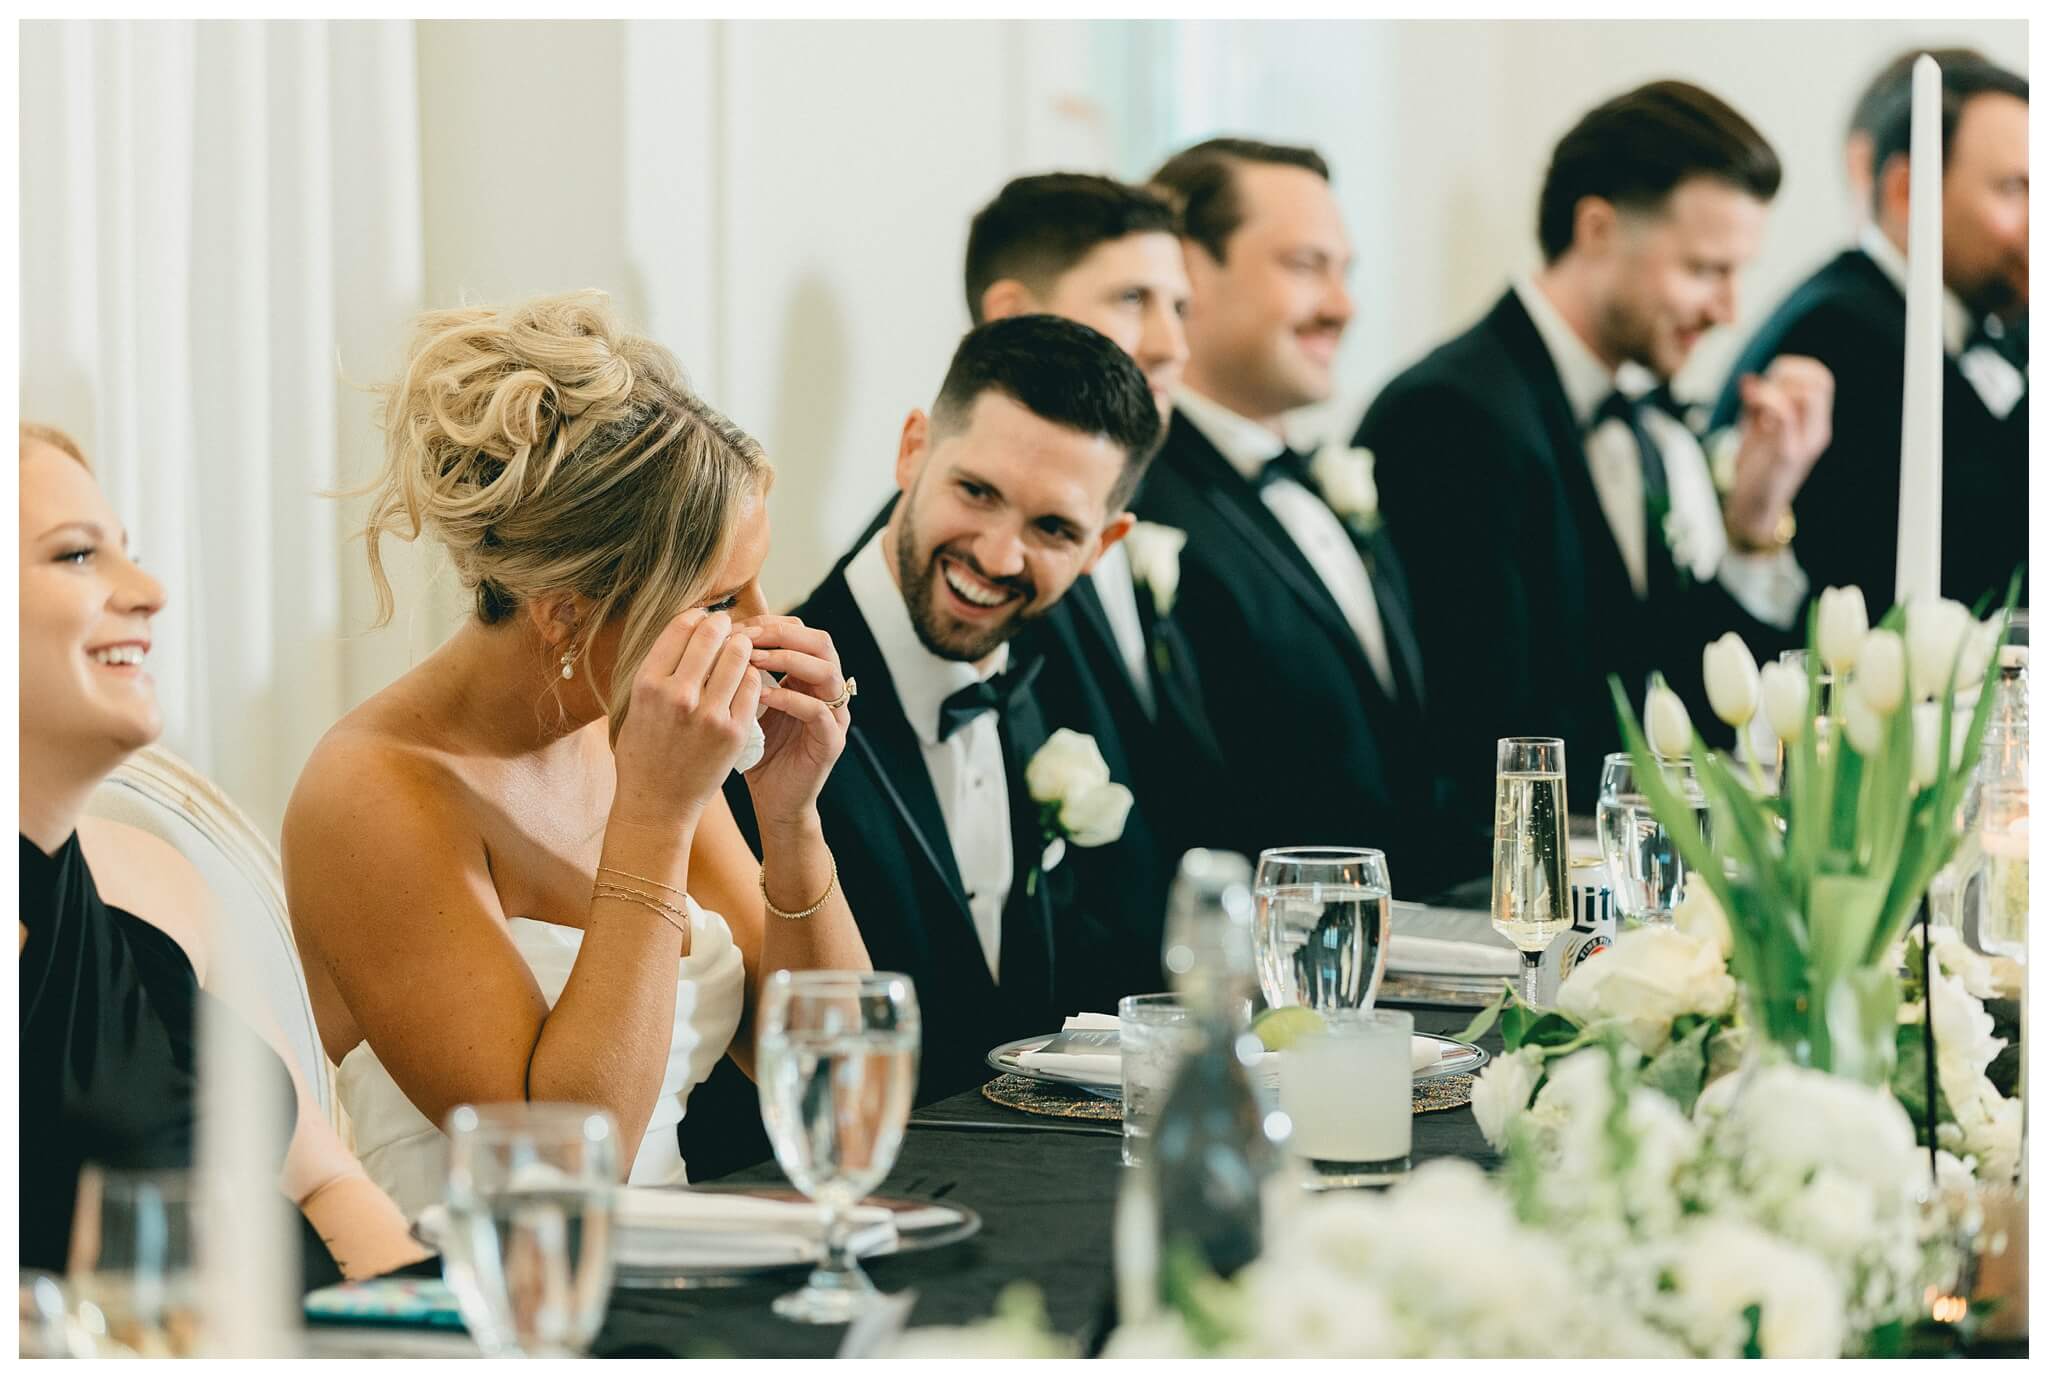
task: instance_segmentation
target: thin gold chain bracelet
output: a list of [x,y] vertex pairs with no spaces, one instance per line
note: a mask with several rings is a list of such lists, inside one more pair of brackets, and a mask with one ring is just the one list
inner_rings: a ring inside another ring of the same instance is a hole
[[815,903],[807,908],[794,912],[783,911],[775,906],[767,891],[765,881],[765,865],[760,869],[759,884],[764,903],[769,913],[780,919],[795,921],[809,918],[825,906],[836,888],[837,882],[836,857],[832,861],[831,876],[825,891]]

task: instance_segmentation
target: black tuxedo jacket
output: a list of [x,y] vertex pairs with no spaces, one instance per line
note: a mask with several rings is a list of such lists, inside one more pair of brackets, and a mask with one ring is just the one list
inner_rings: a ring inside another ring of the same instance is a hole
[[[1596,494],[1578,425],[1555,367],[1527,311],[1511,290],[1475,325],[1393,379],[1369,408],[1355,442],[1373,450],[1385,524],[1412,574],[1419,639],[1431,689],[1430,740],[1453,773],[1456,817],[1484,833],[1490,827],[1496,741],[1506,736],[1555,736],[1565,739],[1569,793],[1573,808],[1590,812],[1596,797],[1603,756],[1622,745],[1607,678],[1616,674],[1639,710],[1650,670],[1659,668],[1687,701],[1702,732],[1713,734],[1700,677],[1701,649],[1722,631],[1737,630],[1761,659],[1790,644],[1789,635],[1748,615],[1717,584],[1663,581],[1656,599],[1638,598]],[[1668,559],[1652,531],[1651,559]]]
[[[1835,377],[1833,439],[1793,504],[1798,527],[1793,547],[1816,592],[1827,585],[1861,586],[1875,620],[1892,601],[1895,589],[1905,326],[1905,298],[1885,272],[1861,250],[1849,250],[1820,269],[1782,303],[1744,350],[1716,411],[1716,424],[1727,424],[1739,410],[1738,379],[1745,373],[1761,373],[1780,354],[1815,356]],[[2003,420],[1991,413],[1951,356],[1945,359],[1943,404],[1942,593],[1971,605],[1988,592],[2001,600],[2013,572],[2027,557],[2029,392]],[[2023,355],[2024,330],[2015,341]]]
[[[1092,850],[1069,846],[1058,867],[1031,879],[1046,846],[1019,767],[1058,726],[1094,735],[1119,782],[1129,784],[1129,766],[1099,695],[1056,720],[1041,701],[1036,725],[1006,714],[1003,723],[1015,869],[1003,918],[1000,984],[990,976],[919,739],[907,718],[877,643],[851,594],[843,561],[793,613],[831,634],[844,672],[859,683],[846,747],[819,798],[819,813],[845,895],[876,969],[908,973],[915,985],[923,1019],[919,1103],[971,1088],[994,1074],[983,1061],[988,1050],[1003,1041],[1056,1030],[1069,1012],[1111,1009],[1120,994],[1157,989],[1163,900],[1142,805],[1134,806],[1119,841]],[[678,1135],[693,1181],[722,1173],[767,1156],[752,1088],[729,1058],[693,1093]],[[758,852],[759,836],[746,786],[735,776],[725,794],[743,833]],[[1123,888],[1097,891],[1090,883],[1121,875],[1130,879]],[[1012,644],[1013,666],[1037,651]]]
[[1317,843],[1376,846],[1385,849],[1396,888],[1423,894],[1486,866],[1485,855],[1447,853],[1435,823],[1439,793],[1421,730],[1424,671],[1413,635],[1403,564],[1381,532],[1360,546],[1369,565],[1401,693],[1391,696],[1382,689],[1353,630],[1319,576],[1255,490],[1186,416],[1176,413],[1134,505],[1140,516],[1187,532],[1174,616],[1188,644],[1227,776],[1227,789],[1217,802],[1216,840],[1254,858],[1265,847]]
[[1166,901],[1181,854],[1190,847],[1228,845],[1230,836],[1224,811],[1225,777],[1188,646],[1173,618],[1157,617],[1148,590],[1138,588],[1138,603],[1149,659],[1156,713],[1147,714],[1092,580],[1082,577],[1059,603],[1018,638],[1012,653],[1044,657],[1037,690],[1049,730],[1065,727],[1095,735],[1115,779],[1131,787],[1138,803],[1118,845],[1068,851],[1067,862],[1090,901],[1082,908],[1105,955],[1093,1009],[1112,1010],[1114,997],[1167,989],[1160,961]]

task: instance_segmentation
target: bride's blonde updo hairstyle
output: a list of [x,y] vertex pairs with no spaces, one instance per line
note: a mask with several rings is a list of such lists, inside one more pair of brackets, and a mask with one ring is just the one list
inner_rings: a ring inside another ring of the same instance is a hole
[[674,615],[705,600],[730,550],[742,506],[765,492],[773,476],[759,444],[691,392],[674,357],[657,343],[621,329],[604,293],[590,291],[540,298],[507,308],[475,307],[430,312],[418,320],[402,375],[383,391],[386,458],[364,531],[382,625],[395,603],[379,552],[386,533],[411,541],[427,530],[442,544],[484,624],[502,623],[537,598],[574,593],[594,605],[573,650],[582,657],[597,626],[623,617],[617,662],[605,697],[614,735],[623,720],[633,674]]

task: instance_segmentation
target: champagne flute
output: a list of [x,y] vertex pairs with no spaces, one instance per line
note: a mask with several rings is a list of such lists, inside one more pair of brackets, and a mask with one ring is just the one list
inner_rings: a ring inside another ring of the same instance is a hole
[[449,1227],[443,1247],[445,1275],[469,1331],[488,1356],[573,1357],[587,1348],[603,1320],[613,1275],[611,1199],[621,1177],[619,1135],[609,1113],[593,1107],[552,1102],[456,1106],[447,1122],[449,1173],[446,1191]]
[[1542,955],[1553,940],[1572,925],[1566,830],[1564,741],[1554,738],[1504,738],[1497,743],[1496,811],[1491,892],[1491,924],[1517,947],[1521,957],[1524,1003],[1535,1006]]
[[121,1170],[88,1163],[81,1172],[65,1282],[76,1301],[79,1324],[98,1355],[124,1354],[145,1357],[194,1357],[203,1341],[196,1266],[195,1232],[199,1226],[200,1204],[193,1174],[180,1170]]
[[1255,921],[1254,936],[1260,986],[1268,1006],[1305,1006],[1321,1012],[1372,1008],[1384,974],[1391,920],[1391,887],[1385,854],[1365,847],[1303,847],[1268,849],[1260,854],[1254,884]]
[[823,1209],[826,1253],[801,1290],[777,1298],[772,1309],[783,1318],[805,1323],[848,1323],[879,1295],[852,1253],[850,1209],[888,1176],[900,1147],[917,1081],[921,1041],[919,1008],[911,978],[894,972],[779,971],[771,977],[762,1003],[757,1063],[760,1105],[778,1163],[794,1185]]

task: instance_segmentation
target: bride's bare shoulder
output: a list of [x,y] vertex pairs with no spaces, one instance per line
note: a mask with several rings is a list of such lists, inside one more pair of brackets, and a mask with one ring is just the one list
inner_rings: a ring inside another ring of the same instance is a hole
[[430,845],[446,842],[451,834],[473,833],[475,792],[461,756],[429,732],[416,729],[373,699],[345,716],[320,739],[301,772],[284,814],[281,841],[288,874],[295,858],[304,859],[347,840],[353,853],[387,844],[405,847],[410,839]]

